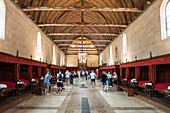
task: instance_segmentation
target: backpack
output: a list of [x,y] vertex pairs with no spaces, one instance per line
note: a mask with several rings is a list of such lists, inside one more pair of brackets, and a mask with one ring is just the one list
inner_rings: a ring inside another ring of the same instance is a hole
[[61,81],[63,80],[62,76],[63,75],[59,74],[58,80]]

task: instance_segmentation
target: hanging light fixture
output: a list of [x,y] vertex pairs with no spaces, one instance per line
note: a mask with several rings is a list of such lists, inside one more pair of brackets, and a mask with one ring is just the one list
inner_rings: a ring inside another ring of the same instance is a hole
[[147,3],[149,5],[152,3],[150,2],[152,1],[148,0]]
[[76,45],[71,45],[72,48],[76,47],[74,46]]

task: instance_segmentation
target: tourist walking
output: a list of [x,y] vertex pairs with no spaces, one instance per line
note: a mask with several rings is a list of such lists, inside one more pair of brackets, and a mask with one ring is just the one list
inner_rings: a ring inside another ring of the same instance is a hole
[[[90,75],[91,79],[91,87],[96,86],[95,81],[96,73],[95,75],[94,70],[92,70]],[[93,84],[94,82],[94,86]]]
[[61,70],[59,70],[59,73],[57,75],[57,94],[59,89],[59,94],[61,94],[63,83],[62,85],[63,79],[63,73],[62,75]]
[[49,91],[50,82],[49,81],[51,78],[51,74],[49,70],[45,76],[45,79],[43,85],[45,88],[45,93],[46,95]]
[[103,71],[101,75],[101,79],[103,88],[104,89],[102,90],[107,92],[107,82],[106,84],[107,79],[107,75],[105,71]]

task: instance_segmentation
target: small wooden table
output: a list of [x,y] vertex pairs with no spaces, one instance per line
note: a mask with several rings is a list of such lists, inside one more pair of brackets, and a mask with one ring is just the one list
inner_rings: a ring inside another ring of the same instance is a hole
[[164,89],[163,94],[166,99],[166,95],[167,97],[170,96],[170,90],[165,90]]
[[32,83],[27,85],[30,87],[31,91],[35,91],[35,90],[38,85],[38,83]]
[[4,99],[2,98],[4,97],[8,98],[8,92],[7,88],[2,88],[4,89],[0,89],[0,100]]

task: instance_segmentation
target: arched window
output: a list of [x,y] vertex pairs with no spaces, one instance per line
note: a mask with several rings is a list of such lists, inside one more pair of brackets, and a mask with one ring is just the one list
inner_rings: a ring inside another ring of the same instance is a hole
[[163,0],[160,10],[161,24],[161,34],[162,40],[166,39],[170,37],[170,1],[168,0]]
[[127,52],[127,38],[125,33],[123,36],[123,54],[126,54]]
[[55,46],[53,44],[53,58],[54,64],[56,59],[55,56]]
[[110,65],[112,65],[112,46],[110,46]]
[[4,0],[0,0],[0,39],[5,39],[5,9],[6,11],[5,6]]
[[60,66],[64,65],[62,64],[63,62],[62,53],[60,53]]
[[167,37],[170,37],[170,1],[168,1],[166,8],[166,25]]
[[37,37],[37,53],[40,54],[41,54],[41,34],[42,33],[38,32]]

